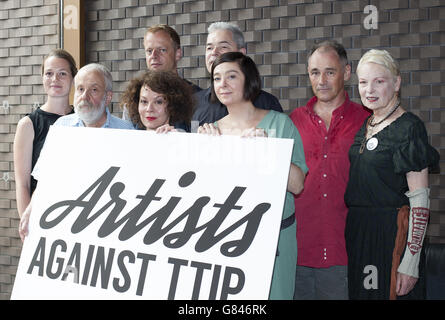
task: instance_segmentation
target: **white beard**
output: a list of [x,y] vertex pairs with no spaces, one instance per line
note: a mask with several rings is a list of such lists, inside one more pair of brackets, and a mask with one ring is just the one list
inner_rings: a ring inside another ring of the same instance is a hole
[[[90,103],[86,101],[83,101],[76,105],[74,107],[75,112],[79,117],[86,125],[90,125],[94,124],[99,121],[99,120],[103,115],[105,113],[105,109],[106,95],[104,95],[104,97],[99,106],[96,107]],[[87,109],[84,108],[87,107]]]

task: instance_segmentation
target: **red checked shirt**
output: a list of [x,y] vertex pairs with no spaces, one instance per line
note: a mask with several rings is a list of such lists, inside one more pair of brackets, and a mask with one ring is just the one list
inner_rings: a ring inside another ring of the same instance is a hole
[[317,98],[313,97],[306,105],[296,109],[290,115],[302,138],[307,166],[309,170],[305,179],[303,192],[295,198],[295,208],[297,224],[297,240],[298,246],[297,265],[317,268],[323,268],[338,265],[347,265],[347,256],[345,246],[344,232],[347,208],[344,202],[344,195],[349,175],[349,163],[348,152],[356,133],[370,114],[364,107],[351,101],[345,91],[345,102],[333,112],[330,125],[328,131],[323,120],[313,111]]

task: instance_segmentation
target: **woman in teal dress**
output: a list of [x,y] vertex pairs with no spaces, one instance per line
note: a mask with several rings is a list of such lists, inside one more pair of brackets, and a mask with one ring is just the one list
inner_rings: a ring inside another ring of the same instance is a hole
[[297,259],[296,225],[294,209],[293,194],[299,194],[303,189],[305,175],[308,170],[305,161],[303,146],[299,132],[287,115],[275,111],[256,108],[252,102],[260,92],[261,84],[259,73],[254,62],[248,57],[239,52],[230,52],[222,55],[213,63],[211,75],[211,99],[217,99],[227,107],[228,115],[213,124],[206,123],[198,129],[198,133],[217,135],[225,134],[251,137],[260,136],[272,136],[278,138],[288,138],[294,140],[294,144],[289,175],[280,233],[269,299],[293,299],[294,291],[295,271]]

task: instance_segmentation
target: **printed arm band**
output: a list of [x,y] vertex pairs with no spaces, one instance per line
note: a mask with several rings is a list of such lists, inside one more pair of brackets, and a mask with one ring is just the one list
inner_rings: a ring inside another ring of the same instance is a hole
[[429,215],[429,196],[430,188],[421,188],[404,194],[409,198],[410,205],[409,224],[406,249],[401,264],[399,265],[398,272],[406,274],[410,276],[418,278],[419,276],[419,263],[422,246],[426,231]]

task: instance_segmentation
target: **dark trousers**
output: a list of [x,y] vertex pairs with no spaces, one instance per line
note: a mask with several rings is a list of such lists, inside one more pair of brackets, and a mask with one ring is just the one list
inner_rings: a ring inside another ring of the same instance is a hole
[[294,300],[347,300],[348,298],[347,266],[334,266],[327,268],[313,268],[301,266],[297,266],[295,286]]

